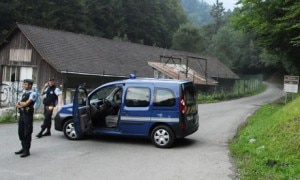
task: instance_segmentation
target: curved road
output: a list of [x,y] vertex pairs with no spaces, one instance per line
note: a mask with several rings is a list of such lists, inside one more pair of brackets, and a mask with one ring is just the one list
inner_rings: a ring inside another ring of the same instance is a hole
[[170,149],[162,149],[156,148],[151,144],[150,140],[135,138],[107,137],[94,137],[80,141],[70,141],[65,138],[61,132],[53,131],[52,136],[36,139],[34,135],[39,131],[41,122],[34,123],[34,129],[32,145],[31,156],[23,159],[13,153],[15,151],[19,149],[20,145],[17,135],[17,124],[1,124],[0,127],[0,169],[1,179],[6,180],[15,180],[19,179],[32,180],[76,179],[98,179],[147,180],[161,179],[162,180],[199,180],[203,179],[207,180],[224,179],[237,179],[235,174],[234,167],[231,161],[227,144],[228,140],[234,136],[239,125],[245,121],[247,117],[263,104],[269,103],[283,96],[283,92],[279,89],[272,85],[268,84],[268,89],[264,93],[254,96],[225,102],[210,104],[199,104],[200,128],[196,133],[184,139],[177,142],[176,146]]

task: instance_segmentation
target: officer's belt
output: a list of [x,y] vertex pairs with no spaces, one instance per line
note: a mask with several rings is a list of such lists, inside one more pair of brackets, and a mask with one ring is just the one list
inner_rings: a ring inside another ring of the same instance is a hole
[[33,106],[26,106],[28,107],[19,108],[19,112],[22,113],[26,113],[34,111],[33,110]]

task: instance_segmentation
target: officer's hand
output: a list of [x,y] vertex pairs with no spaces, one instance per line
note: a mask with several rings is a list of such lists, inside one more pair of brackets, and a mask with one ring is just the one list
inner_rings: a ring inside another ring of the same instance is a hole
[[44,87],[48,87],[49,83],[47,83],[49,82],[45,83]]
[[17,108],[21,108],[21,105],[19,101],[16,105]]

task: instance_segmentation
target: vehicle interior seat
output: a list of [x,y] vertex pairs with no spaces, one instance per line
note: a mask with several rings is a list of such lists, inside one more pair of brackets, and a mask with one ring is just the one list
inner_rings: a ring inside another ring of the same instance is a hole
[[120,109],[117,114],[118,115],[109,115],[105,117],[105,122],[107,127],[112,128],[118,127],[117,126],[118,121],[119,117],[119,115]]

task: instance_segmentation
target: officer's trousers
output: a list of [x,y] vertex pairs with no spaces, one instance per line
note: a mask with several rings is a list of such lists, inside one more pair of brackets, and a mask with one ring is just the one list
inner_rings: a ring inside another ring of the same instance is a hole
[[18,123],[18,132],[19,138],[21,142],[22,148],[25,149],[29,150],[31,145],[31,137],[33,130],[33,113],[27,113],[21,112],[20,115]]
[[53,111],[53,109],[49,109],[48,105],[47,107],[46,105],[44,108],[44,120],[42,125],[41,126],[41,127],[43,130],[47,128],[48,129],[50,130],[51,128],[51,123]]

